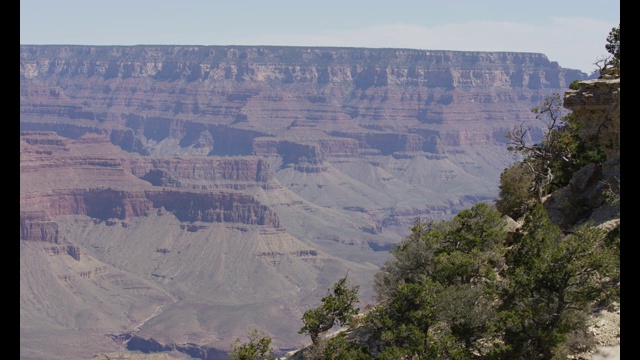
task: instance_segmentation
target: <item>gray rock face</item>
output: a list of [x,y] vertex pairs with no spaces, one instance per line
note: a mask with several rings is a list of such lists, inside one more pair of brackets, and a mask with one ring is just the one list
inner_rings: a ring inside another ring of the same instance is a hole
[[569,91],[565,94],[563,106],[571,110],[580,121],[582,134],[583,137],[595,136],[597,142],[601,144],[608,157],[604,170],[604,177],[619,176],[620,156],[620,78],[615,79],[601,79],[578,82],[579,90]]
[[615,199],[607,196],[607,194],[619,194],[620,178],[620,78],[617,79],[601,79],[578,82],[579,90],[566,92],[563,105],[573,111],[574,116],[581,130],[581,135],[585,138],[594,137],[594,143],[601,145],[606,154],[607,158],[602,167],[590,164],[577,171],[571,179],[569,185],[549,195],[544,204],[552,220],[557,224],[565,229],[570,229],[591,220],[596,226],[619,218],[619,203],[615,205]]

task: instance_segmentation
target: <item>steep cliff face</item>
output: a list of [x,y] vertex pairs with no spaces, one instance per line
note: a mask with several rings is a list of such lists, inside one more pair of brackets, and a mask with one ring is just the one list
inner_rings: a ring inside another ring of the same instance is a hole
[[57,244],[60,242],[58,235],[58,224],[51,220],[47,213],[41,210],[36,210],[34,211],[21,211],[20,216],[20,239],[30,241],[40,241]]
[[584,138],[593,138],[593,142],[601,146],[608,158],[602,165],[590,164],[581,169],[574,174],[569,185],[552,193],[545,201],[545,206],[551,218],[559,225],[569,230],[590,220],[595,225],[601,225],[608,222],[611,227],[619,226],[620,216],[619,198],[620,188],[620,79],[601,79],[578,82],[579,90],[565,92],[564,107],[573,111],[574,117]]
[[[410,149],[430,150],[419,145],[429,140],[422,135],[429,130],[446,145],[461,146],[501,140],[504,132],[499,131],[515,120],[531,120],[527,110],[546,95],[564,89],[572,80],[585,78],[585,74],[575,70],[564,69],[541,54],[527,53],[498,53],[370,49],[281,47],[201,47],[141,46],[123,47],[50,46],[21,46],[21,129],[55,130],[69,137],[84,132],[109,132],[114,143],[127,150],[144,154],[161,151],[157,144],[166,139],[178,139],[179,148],[219,155],[248,155],[261,150],[254,147],[254,138],[270,135],[277,137],[295,121],[302,118],[316,125],[319,133],[338,132],[357,141],[360,148],[378,149],[383,153],[407,148],[407,137],[412,137]],[[402,134],[382,137],[380,133]]]
[[[20,126],[22,131],[53,131],[62,136],[76,139],[85,134],[105,135],[111,143],[125,151],[153,157],[180,156],[203,157],[202,164],[219,156],[247,157],[253,155],[264,157],[259,161],[261,186],[268,186],[268,177],[290,184],[294,180],[278,170],[290,168],[300,173],[332,176],[332,164],[360,158],[377,165],[367,173],[387,172],[380,179],[396,178],[412,186],[428,186],[444,194],[438,201],[462,198],[488,199],[494,195],[497,176],[512,159],[505,149],[505,133],[518,123],[531,123],[533,136],[540,136],[530,108],[552,92],[563,92],[572,80],[586,78],[586,74],[559,66],[539,53],[435,51],[402,49],[222,46],[20,46]],[[217,165],[194,165],[194,170],[174,169],[165,160],[156,162],[155,169],[131,169],[131,174],[154,185],[198,189],[245,189],[253,186],[253,173],[248,184],[228,174],[231,164],[213,160]],[[396,206],[406,196],[407,188],[399,199],[374,201],[367,211],[407,211]],[[358,174],[355,179],[380,191],[384,184],[372,184],[368,174]],[[406,216],[393,231],[403,231],[413,220]],[[432,170],[448,174],[437,178],[426,174]],[[292,189],[310,201],[315,196]],[[111,174],[127,167],[116,164]],[[412,206],[412,212],[424,213],[423,209]],[[325,188],[322,183],[310,185]]]
[[[109,151],[112,146],[105,136],[84,136],[77,139],[62,138],[53,133],[30,132],[21,134],[21,240],[59,243],[58,228],[55,217],[63,215],[84,215],[101,221],[146,216],[157,209],[173,212],[183,222],[225,222],[262,225],[279,229],[280,224],[277,214],[248,195],[235,192],[214,191],[218,188],[233,190],[264,186],[270,176],[268,163],[263,159],[254,157],[244,158],[219,158],[212,160],[191,157],[166,159],[131,156],[114,148]],[[180,188],[182,190],[171,190],[167,187]]]
[[580,130],[583,137],[595,136],[595,141],[601,145],[607,156],[607,160],[605,164],[605,173],[609,176],[620,176],[620,78],[616,79],[601,79],[578,82],[579,90],[566,92],[564,99],[564,107],[571,110],[580,123]]
[[[506,149],[505,133],[521,122],[538,126],[530,109],[551,93],[563,93],[571,81],[586,78],[586,74],[559,66],[541,54],[343,48],[224,46],[20,46],[20,202],[21,276],[32,286],[20,293],[25,309],[41,314],[20,328],[37,329],[42,321],[58,325],[35,336],[24,336],[25,349],[37,353],[67,340],[60,329],[85,338],[73,325],[78,319],[95,324],[118,324],[97,329],[96,344],[125,348],[126,344],[105,343],[104,334],[172,349],[224,349],[252,325],[270,330],[276,348],[293,348],[302,340],[296,320],[324,294],[324,290],[347,272],[354,283],[360,285],[363,302],[372,296],[371,277],[386,258],[388,249],[405,234],[415,218],[444,219],[479,201],[494,199],[500,172],[514,160]],[[136,294],[119,308],[105,310],[103,293],[104,281]],[[74,298],[57,305],[58,294],[44,296],[41,274],[49,271]],[[56,263],[33,274],[31,262],[44,259]],[[67,270],[79,267],[86,283],[77,285]],[[114,269],[145,281],[134,286]],[[60,358],[76,357],[59,350]],[[111,266],[110,272],[90,272]]]

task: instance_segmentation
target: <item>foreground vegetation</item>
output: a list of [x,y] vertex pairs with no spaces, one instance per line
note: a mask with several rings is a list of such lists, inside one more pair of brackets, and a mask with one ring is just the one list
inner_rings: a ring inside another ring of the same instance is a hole
[[[336,326],[349,325],[355,329],[354,317],[358,312],[357,287],[350,287],[346,276],[337,282],[318,307],[307,311],[302,318],[304,325],[299,332],[310,335],[313,345],[301,352],[300,359],[558,359],[593,348],[594,342],[587,328],[587,318],[594,311],[619,301],[620,257],[620,229],[606,230],[587,222],[571,229],[562,229],[551,221],[542,203],[546,195],[567,185],[574,173],[587,164],[602,164],[607,158],[593,138],[582,138],[573,115],[560,116],[560,97],[555,95],[533,110],[547,126],[547,132],[539,143],[530,146],[526,140],[527,130],[519,126],[509,133],[510,148],[522,158],[502,173],[500,181],[500,193],[494,204],[481,203],[461,212],[449,221],[416,221],[409,236],[401,240],[389,259],[376,275],[374,287],[378,296],[378,303],[357,320],[357,326],[366,336],[348,338],[344,333],[326,339],[321,335]],[[256,359],[274,359],[269,337],[253,329],[248,343],[235,342],[229,355],[235,360]],[[609,74],[620,75],[619,26],[610,32],[606,48],[612,55],[605,66]],[[508,228],[508,218],[518,219],[521,225],[515,229]],[[619,206],[619,189],[614,198],[613,206]]]

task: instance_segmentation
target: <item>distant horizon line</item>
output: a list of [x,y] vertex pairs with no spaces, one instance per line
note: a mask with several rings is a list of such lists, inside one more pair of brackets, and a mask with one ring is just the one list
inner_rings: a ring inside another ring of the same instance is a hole
[[401,50],[424,51],[462,52],[498,53],[540,54],[541,55],[548,56],[542,52],[526,51],[498,50],[462,50],[440,49],[408,48],[410,47],[379,47],[357,46],[340,46],[318,45],[241,45],[237,44],[215,45],[191,44],[131,44],[127,45],[117,44],[65,44],[61,43],[43,44],[22,44],[21,42],[20,46],[67,46],[90,47],[140,47],[144,46],[159,47],[278,47],[301,48],[324,48],[347,49],[363,49],[386,50]]
[[551,60],[548,55],[542,52],[524,51],[496,50],[461,50],[431,49],[400,47],[378,47],[356,46],[338,46],[316,45],[239,45],[235,44],[219,45],[179,44],[146,44],[124,45],[117,45],[75,44],[61,44],[20,44],[20,47],[38,47],[42,48],[51,47],[66,47],[89,48],[183,48],[187,49],[200,48],[263,48],[318,49],[325,49],[346,50],[350,49],[378,51],[407,51],[426,54],[431,53],[486,54],[516,54],[533,55],[542,57],[551,64],[563,69],[580,71],[590,77],[590,73],[581,69],[561,66],[559,61]]

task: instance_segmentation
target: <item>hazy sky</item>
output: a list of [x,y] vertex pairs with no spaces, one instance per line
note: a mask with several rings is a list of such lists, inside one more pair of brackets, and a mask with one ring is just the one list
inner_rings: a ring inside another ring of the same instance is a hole
[[608,54],[604,48],[609,31],[620,23],[620,0],[345,0],[234,0],[20,0],[20,44],[136,45],[141,44],[232,45],[279,45],[407,48],[437,50],[500,51],[535,52],[543,53],[563,67],[577,69],[590,73],[596,69],[594,62]]

